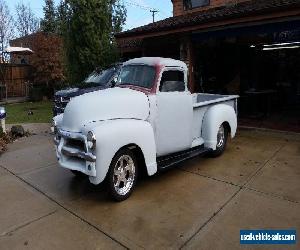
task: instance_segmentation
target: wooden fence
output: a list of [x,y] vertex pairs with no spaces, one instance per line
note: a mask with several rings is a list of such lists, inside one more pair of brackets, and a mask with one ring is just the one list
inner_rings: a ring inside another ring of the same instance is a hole
[[[30,83],[32,79],[32,66],[30,65],[3,63],[5,64],[0,64],[0,90],[2,93],[0,93],[0,98],[6,96],[7,93],[7,95],[8,99],[10,97],[26,97],[28,94],[28,83]],[[3,93],[5,91],[6,93]]]

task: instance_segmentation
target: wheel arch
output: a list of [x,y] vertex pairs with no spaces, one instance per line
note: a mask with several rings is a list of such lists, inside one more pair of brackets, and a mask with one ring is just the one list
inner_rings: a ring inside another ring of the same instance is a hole
[[107,174],[113,158],[120,149],[125,148],[130,148],[135,154],[140,162],[143,162],[143,166],[146,166],[147,174],[152,175],[157,172],[156,157],[156,148],[153,130],[151,124],[146,121],[131,119],[119,119],[117,120],[107,121],[92,130],[96,136],[97,143],[96,148],[96,157],[97,155],[96,167],[97,177],[90,177],[90,181],[95,184],[101,183],[105,178]]
[[217,132],[219,128],[223,123],[230,134],[230,135],[232,139],[235,135],[237,127],[237,119],[236,114],[234,110],[230,105],[223,104],[219,104],[211,107],[207,110],[204,116],[202,126],[202,132],[201,132],[205,147],[210,148],[214,150],[216,149],[217,139]]
[[231,134],[231,127],[228,121],[225,121],[221,124],[224,124],[224,126],[230,136]]
[[115,155],[120,151],[123,149],[128,149],[132,151],[135,156],[138,163],[138,166],[140,173],[144,174],[142,175],[149,174],[147,168],[145,159],[144,154],[142,150],[138,145],[134,143],[130,143],[130,144],[125,145],[118,150],[115,154]]

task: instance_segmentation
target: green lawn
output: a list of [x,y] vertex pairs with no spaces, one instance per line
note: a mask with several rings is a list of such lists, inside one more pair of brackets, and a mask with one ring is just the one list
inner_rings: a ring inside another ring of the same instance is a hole
[[[29,102],[13,104],[9,104],[5,105],[7,115],[6,119],[6,123],[10,124],[23,123],[50,123],[53,116],[52,113],[52,105],[53,105],[51,101],[43,101],[41,102]],[[33,115],[27,115],[30,110],[33,112]]]

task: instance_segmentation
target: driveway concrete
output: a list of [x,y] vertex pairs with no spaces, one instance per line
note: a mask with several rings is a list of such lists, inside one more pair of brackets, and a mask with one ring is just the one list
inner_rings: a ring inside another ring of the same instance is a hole
[[273,197],[259,192],[245,189],[239,193],[201,230],[187,243],[184,249],[274,249],[299,249],[299,246],[285,246],[273,245],[267,246],[243,245],[242,248],[237,237],[240,229],[277,229],[296,228],[299,230],[300,226],[299,209],[299,204],[287,201],[277,197]]
[[55,211],[56,206],[44,196],[40,193],[38,193],[31,187],[22,181],[10,175],[5,175],[0,177],[0,202],[1,206],[0,221],[0,235],[2,236],[19,228],[27,224],[51,213]]
[[98,232],[96,229],[84,222],[79,218],[61,209],[33,222],[21,228],[2,237],[0,243],[3,249],[28,249],[35,250],[46,249],[76,249],[80,250],[85,249],[125,249],[113,240],[103,234]]
[[[8,152],[0,156],[0,249],[104,249],[127,248],[138,249],[143,248],[164,249],[287,249],[288,246],[240,246],[239,241],[239,229],[251,229],[274,228],[281,229],[300,228],[300,195],[300,136],[295,134],[272,133],[249,130],[241,130],[235,139],[230,142],[224,155],[216,159],[199,157],[188,161],[167,172],[153,176],[140,179],[133,195],[127,200],[121,203],[109,201],[103,185],[94,186],[85,179],[78,179],[69,171],[58,167],[55,158],[51,136],[42,129],[37,134],[10,144]],[[288,247],[290,249],[299,249],[299,245]]]

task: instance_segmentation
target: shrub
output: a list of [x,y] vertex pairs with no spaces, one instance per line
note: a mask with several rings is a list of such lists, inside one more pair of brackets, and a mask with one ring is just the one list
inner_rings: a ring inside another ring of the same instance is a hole
[[45,85],[40,84],[42,85],[31,85],[29,88],[29,101],[37,102],[38,101],[42,101],[43,99],[43,97],[48,97],[46,98],[50,99],[53,97],[53,93],[54,91],[52,87],[49,87]]

